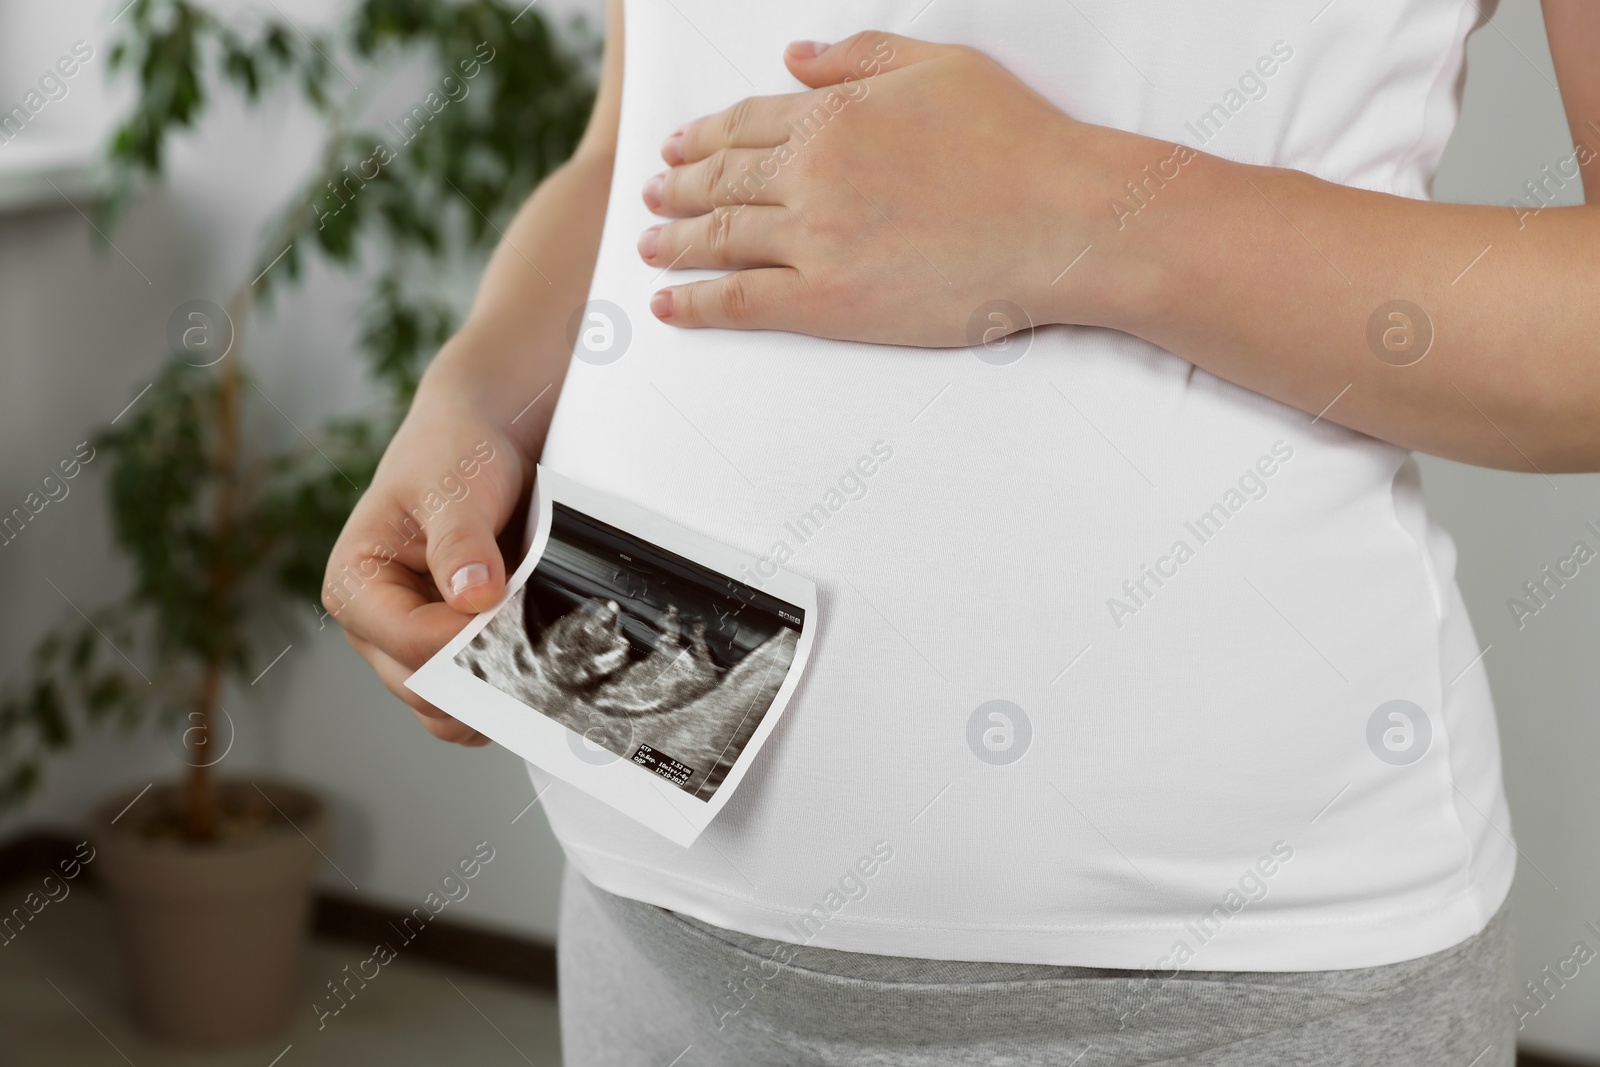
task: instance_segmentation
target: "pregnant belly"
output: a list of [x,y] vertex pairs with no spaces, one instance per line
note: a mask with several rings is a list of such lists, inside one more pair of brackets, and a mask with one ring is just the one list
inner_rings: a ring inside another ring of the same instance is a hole
[[[1038,684],[1045,706],[1069,699],[1075,685],[1053,678],[1103,675],[1119,689],[1081,695],[1092,713],[1113,716],[1129,695],[1216,706],[1238,730],[1275,729],[1286,701],[1307,708],[1311,688],[1332,686],[1351,707],[1419,693],[1437,656],[1437,615],[1422,548],[1395,518],[1392,481],[1406,453],[1219,381],[1158,349],[1111,331],[1067,327],[1038,330],[1025,357],[1005,367],[984,363],[965,350],[926,351],[840,343],[786,335],[675,331],[652,323],[621,359],[603,366],[573,362],[542,462],[747,552],[752,583],[782,566],[816,581],[824,594],[815,677],[870,674],[892,661],[901,674],[977,688]],[[1138,742],[1143,715],[1116,728]],[[1171,743],[1188,728],[1163,726]]]
[[[782,565],[818,583],[819,627],[811,659],[790,711],[723,823],[741,871],[780,870],[789,847],[766,848],[768,836],[815,850],[841,849],[840,827],[909,819],[940,796],[940,835],[965,842],[961,870],[1022,862],[1044,830],[1080,844],[1044,856],[1073,856],[1073,869],[1042,872],[1076,894],[1069,902],[1040,885],[1036,910],[1083,905],[1087,894],[1121,902],[1152,899],[1146,877],[1177,893],[1205,897],[1209,869],[1182,859],[1206,843],[1218,855],[1262,849],[1339,796],[1339,815],[1366,828],[1318,879],[1328,892],[1373,892],[1337,881],[1401,852],[1395,893],[1460,870],[1460,831],[1393,812],[1437,812],[1452,790],[1441,758],[1399,776],[1369,748],[1367,724],[1378,707],[1402,699],[1442,722],[1438,584],[1414,529],[1396,518],[1395,477],[1406,453],[1230,386],[1138,341],[1100,330],[1047,329],[1014,365],[987,365],[968,353],[884,349],[785,336],[640,332],[626,357],[605,367],[574,362],[543,457],[548,466],[748,552],[751,576]],[[830,810],[838,817],[795,821],[800,811]],[[1103,845],[1105,834],[1138,866]]]

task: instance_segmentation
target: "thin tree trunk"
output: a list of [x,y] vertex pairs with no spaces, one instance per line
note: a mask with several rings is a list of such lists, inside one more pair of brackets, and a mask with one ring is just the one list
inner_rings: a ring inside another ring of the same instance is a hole
[[[241,288],[230,302],[231,345],[218,368],[212,477],[216,487],[210,533],[221,554],[234,531],[237,503],[240,424],[239,403],[243,382],[243,364],[238,354],[240,326],[251,304],[247,288]],[[206,662],[186,738],[193,733],[202,738],[199,744],[189,748],[182,814],[185,836],[192,841],[204,842],[216,840],[220,818],[220,801],[215,769],[213,726],[227,660],[232,654],[228,634],[222,637],[223,644]],[[207,578],[210,605],[226,618],[236,576],[224,556],[214,560]],[[218,620],[219,631],[227,627],[223,618]]]
[[[212,737],[213,713],[220,687],[222,671],[219,663],[207,664],[189,728],[185,730],[187,770],[184,788],[184,835],[191,841],[208,842],[217,839],[220,819],[220,806],[214,764]],[[187,743],[192,735],[201,739],[193,745]]]

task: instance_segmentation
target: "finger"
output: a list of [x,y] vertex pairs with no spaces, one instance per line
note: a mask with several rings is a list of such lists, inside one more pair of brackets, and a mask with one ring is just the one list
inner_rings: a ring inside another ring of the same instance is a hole
[[366,556],[355,565],[332,566],[323,594],[323,605],[350,637],[364,639],[413,669],[419,667],[466,625],[471,616],[440,601],[429,575],[413,570],[395,557]]
[[396,536],[395,528],[378,520],[381,514],[399,514],[404,510],[390,499],[376,499],[369,495],[361,499],[335,544],[325,571],[321,600],[328,613],[342,623],[347,622],[343,611],[347,603],[374,581],[403,581],[412,584],[409,575],[425,568],[425,545],[418,530],[410,536]]
[[425,729],[436,738],[454,743],[476,747],[489,743],[488,739],[469,726],[449,716],[406,687],[403,683],[413,672],[388,656],[375,646],[351,635],[349,641],[368,662],[385,686],[409,706]]
[[789,216],[788,209],[773,207],[717,208],[701,216],[652,227],[642,234],[637,248],[646,263],[664,268],[710,268],[737,269],[786,265],[783,256],[780,226]]
[[805,320],[804,305],[808,290],[799,272],[790,266],[736,271],[717,279],[663,289],[652,296],[651,310],[663,322],[676,326],[695,328],[763,329],[794,330]]
[[346,631],[346,638],[353,648],[367,661],[384,685],[403,702],[425,723],[436,721],[454,723],[459,722],[404,685],[405,680],[414,672],[385,653],[375,645]]
[[787,149],[719,149],[702,160],[669,169],[646,182],[642,194],[647,206],[654,213],[671,217],[684,217],[703,214],[715,207],[748,204],[774,205],[781,203],[777,187],[781,161],[777,154]]
[[789,45],[785,52],[785,61],[790,70],[800,81],[814,88],[840,84],[847,80],[868,78],[920,62],[961,51],[961,46],[934,43],[869,29],[831,45],[822,42],[798,41]]
[[431,518],[425,530],[427,539],[426,558],[435,585],[447,604],[460,613],[478,613],[492,607],[503,594],[505,581],[505,566],[496,537],[508,516],[502,513],[502,494],[478,491],[453,502]]
[[418,721],[431,734],[440,740],[469,747],[479,747],[490,743],[491,739],[458,720],[448,716],[438,717],[427,717],[417,712]]
[[694,120],[672,134],[662,144],[661,155],[670,166],[702,159],[719,149],[772,147],[788,141],[790,117],[810,92],[745,98],[723,111]]

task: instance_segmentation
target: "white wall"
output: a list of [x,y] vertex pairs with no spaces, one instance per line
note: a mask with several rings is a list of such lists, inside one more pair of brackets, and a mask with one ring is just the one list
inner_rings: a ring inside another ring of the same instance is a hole
[[[173,191],[147,199],[113,238],[150,285],[64,204],[0,221],[0,510],[21,499],[39,475],[135,395],[161,358],[164,321],[175,304],[195,296],[219,300],[246,269],[265,218],[312,151],[307,116],[287,107],[248,118],[231,106],[176,155]],[[1524,861],[1514,893],[1520,981],[1569,954],[1585,920],[1600,920],[1600,855],[1593,846],[1600,794],[1593,768],[1600,737],[1595,695],[1600,689],[1600,575],[1586,572],[1520,631],[1504,602],[1582,534],[1584,520],[1600,521],[1600,477],[1523,477],[1424,460],[1429,503],[1461,547],[1460,576],[1499,702],[1507,779]],[[230,697],[243,726],[232,769],[278,768],[327,792],[336,806],[334,861],[368,899],[413,904],[440,870],[480,838],[494,842],[500,855],[458,914],[535,936],[553,933],[561,856],[537,808],[511,825],[532,794],[518,761],[498,749],[466,751],[432,742],[330,630],[306,633],[250,696]],[[1502,204],[1528,179],[1571,152],[1534,0],[1503,0],[1495,24],[1472,43],[1465,114],[1435,191],[1444,199]],[[351,321],[358,287],[338,276],[321,278],[253,325],[248,357],[269,394],[301,426],[360,397]],[[85,606],[120,573],[109,564],[93,467],[65,502],[50,507],[0,558],[8,611],[0,614],[0,666],[12,667],[44,621],[69,610],[45,578]],[[172,765],[163,741],[94,743],[56,766],[49,790],[26,814],[3,825],[76,819],[94,797],[123,784],[140,785]],[[0,102],[8,102],[74,39],[106,40],[105,16],[12,5],[0,12]],[[1523,1035],[1550,1050],[1600,1058],[1600,977],[1586,968]],[[110,108],[80,78],[71,95],[46,112],[62,136],[96,132]],[[285,8],[298,18],[317,9],[308,1]],[[329,869],[326,884],[349,888],[341,874]]]
[[[299,106],[274,105],[247,116],[239,102],[228,98],[195,136],[175,142],[169,189],[145,198],[110,237],[119,252],[105,246],[83,218],[59,196],[33,211],[0,215],[0,499],[9,511],[60,458],[115,415],[147,384],[164,357],[166,317],[181,302],[198,297],[224,304],[231,289],[250,278],[263,231],[316,152],[316,125]],[[536,936],[553,937],[562,856],[537,808],[511,825],[533,796],[521,762],[500,749],[464,750],[434,741],[381,685],[331,626],[307,629],[257,686],[225,697],[240,738],[222,766],[234,773],[277,772],[317,787],[334,805],[334,842],[324,884],[375,901],[414,906],[444,870],[480,839],[494,843],[498,855],[454,916]],[[305,428],[366,398],[354,346],[361,287],[343,276],[314,268],[308,283],[251,320],[243,352],[262,388],[292,421]],[[13,670],[45,624],[73,613],[50,582],[86,610],[126,578],[108,559],[100,470],[92,462],[65,500],[47,507],[15,541],[0,549],[0,578],[10,610],[0,614],[0,667]],[[16,152],[99,141],[117,107],[90,79],[102,76],[119,2],[101,10],[0,7],[0,98],[9,106],[72,42],[85,38],[98,52],[63,100],[51,103],[17,140],[0,146],[0,181]],[[167,737],[99,738],[53,766],[45,793],[27,811],[0,822],[0,835],[24,825],[72,822],[108,791],[141,786],[177,767]],[[379,72],[374,109],[409,104],[422,71]],[[306,29],[316,26],[320,4],[278,4]],[[295,432],[260,404],[263,429],[285,439]]]

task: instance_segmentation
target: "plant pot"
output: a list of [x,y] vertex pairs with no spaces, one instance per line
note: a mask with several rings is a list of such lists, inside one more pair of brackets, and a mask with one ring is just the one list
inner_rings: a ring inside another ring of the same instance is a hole
[[135,1017],[150,1037],[169,1044],[215,1047],[262,1039],[287,1027],[293,995],[298,991],[313,877],[322,862],[328,824],[324,805],[313,795],[283,783],[219,782],[224,812],[233,813],[217,843],[196,844],[152,834],[171,821],[181,792],[174,784],[154,788],[118,818],[137,794],[131,791],[107,801],[94,816],[95,868],[107,887]]

